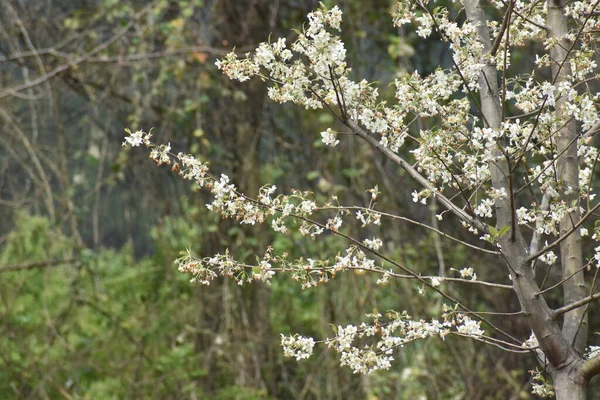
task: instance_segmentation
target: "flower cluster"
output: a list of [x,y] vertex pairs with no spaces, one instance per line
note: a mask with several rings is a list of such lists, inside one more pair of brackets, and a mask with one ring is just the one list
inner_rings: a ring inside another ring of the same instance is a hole
[[137,147],[143,144],[148,146],[152,134],[143,132],[144,131],[139,130],[135,132],[131,132],[128,128],[124,130],[129,134],[125,138],[124,142],[122,143],[123,147],[128,146]]
[[[155,145],[150,140],[152,134],[141,131],[132,132],[128,130],[123,145],[135,147],[143,144],[150,149],[150,157],[159,165],[172,165],[172,170],[176,172],[184,179],[194,182],[198,188],[207,188],[213,196],[212,202],[206,205],[208,209],[226,218],[234,218],[243,224],[250,224],[263,223],[271,217],[274,231],[285,232],[287,228],[284,222],[286,218],[293,217],[303,221],[299,230],[302,234],[314,237],[324,232],[326,226],[307,219],[318,210],[317,204],[311,198],[311,192],[292,191],[292,195],[281,195],[275,196],[276,186],[272,185],[265,185],[260,188],[257,198],[253,199],[239,192],[238,188],[232,183],[227,175],[222,174],[217,178],[210,174],[208,164],[199,160],[191,155],[182,153],[172,154],[170,145]],[[331,222],[333,228],[337,229],[342,225],[340,213]]]
[[325,131],[321,132],[321,135],[323,143],[328,146],[335,147],[338,143],[339,145],[339,140],[337,140],[337,132],[333,131],[333,130],[329,128]]
[[539,347],[539,343],[534,333],[532,332],[530,336],[522,345],[523,347],[528,348],[535,348]]
[[260,281],[268,285],[277,272],[285,273],[290,276],[292,280],[300,282],[302,289],[308,289],[328,282],[340,272],[351,270],[360,271],[367,271],[381,275],[387,281],[393,274],[376,265],[374,260],[369,258],[358,246],[352,246],[347,249],[344,256],[338,254],[333,261],[325,260],[316,260],[309,258],[288,259],[286,254],[280,255],[275,255],[272,248],[268,247],[262,258],[254,265],[238,262],[226,251],[222,254],[201,258],[195,257],[188,251],[175,261],[180,272],[192,275],[192,281],[208,285],[218,276],[223,276],[235,280],[237,284],[242,285],[256,281]]
[[536,395],[543,398],[554,398],[555,394],[555,391],[552,383],[543,376],[542,372],[537,369],[530,371],[532,378],[532,394]]
[[284,356],[289,357],[293,357],[297,360],[308,358],[312,355],[315,342],[313,338],[297,335],[286,336],[282,334],[281,337],[281,345],[283,348]]
[[393,354],[394,350],[414,341],[438,336],[444,339],[447,335],[452,334],[480,339],[485,332],[480,328],[480,322],[456,312],[444,304],[442,320],[434,319],[430,321],[421,320],[415,321],[405,312],[388,311],[385,317],[378,313],[366,315],[371,319],[370,323],[363,323],[358,326],[352,325],[335,327],[335,336],[326,340],[327,346],[339,353],[341,365],[350,367],[356,373],[367,374],[382,369],[389,369],[394,358]]
[[472,280],[477,280],[477,275],[472,267],[467,267],[458,271],[462,279],[463,278],[469,278]]
[[589,346],[585,355],[586,360],[587,359],[591,359],[600,355],[600,346]]

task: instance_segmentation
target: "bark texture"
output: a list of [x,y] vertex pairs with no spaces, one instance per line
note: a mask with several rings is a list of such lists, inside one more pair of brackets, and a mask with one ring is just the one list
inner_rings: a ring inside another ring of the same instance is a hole
[[582,376],[578,367],[570,371],[563,371],[560,373],[554,375],[553,378],[555,388],[556,398],[558,400],[585,400],[586,398],[587,381]]

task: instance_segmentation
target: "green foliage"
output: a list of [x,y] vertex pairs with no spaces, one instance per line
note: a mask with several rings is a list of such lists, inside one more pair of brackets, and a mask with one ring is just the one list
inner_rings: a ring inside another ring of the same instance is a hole
[[29,216],[25,211],[20,211],[15,214],[14,228],[9,234],[0,257],[0,262],[3,264],[41,261],[54,258],[60,258],[72,245],[68,239],[60,233],[60,231],[53,227],[47,218],[36,216]]
[[[159,398],[179,396],[205,396],[206,381],[219,377],[217,385],[210,394],[212,399],[269,399],[265,390],[237,386],[231,378],[231,365],[218,363],[218,371],[206,369],[207,355],[197,349],[196,292],[184,275],[174,272],[171,261],[182,247],[192,247],[215,235],[216,220],[210,218],[204,209],[184,203],[185,216],[179,218],[167,217],[152,230],[156,251],[152,257],[135,261],[130,244],[118,251],[107,249],[80,252],[79,262],[71,266],[61,266],[6,274],[0,285],[3,301],[0,305],[0,314],[4,316],[0,341],[4,364],[11,366],[0,377],[0,398],[9,398],[17,387],[21,395],[33,395],[46,380],[53,383],[44,390],[57,396],[62,389],[86,399]],[[410,284],[398,283],[376,288],[372,278],[349,272],[341,275],[325,287],[303,291],[293,282],[283,279],[273,281],[271,296],[271,348],[278,349],[278,333],[298,332],[323,338],[332,333],[328,322],[343,324],[357,318],[356,309],[365,310],[368,304],[376,304],[381,309],[396,307],[403,293],[417,291]],[[450,339],[446,343],[436,340],[413,344],[398,355],[403,360],[393,369],[369,378],[369,386],[374,398],[412,399],[424,392],[433,398],[450,398],[476,389],[461,378],[462,369],[473,363],[480,365],[477,375],[478,382],[495,379],[486,365],[490,359],[474,343]],[[52,230],[46,219],[21,213],[15,229],[8,237],[0,257],[7,264],[50,256],[60,258],[74,251],[69,241]],[[317,241],[293,234],[277,236],[273,244],[275,252],[288,252],[293,256],[315,253],[334,255],[343,250],[345,244],[332,234]],[[300,383],[319,370],[324,374],[349,374],[334,367],[337,363],[324,349],[322,356],[298,364],[285,361],[286,367]],[[425,238],[421,248],[409,247],[398,251],[397,257],[410,263],[413,257],[422,261],[429,250]],[[459,347],[461,356],[472,359],[462,367],[448,365],[446,350]],[[459,265],[466,260],[461,251],[446,260],[451,265]],[[432,299],[425,300],[403,305],[417,309],[429,307]],[[496,399],[509,394],[518,377],[507,380],[507,392],[498,392]],[[225,355],[232,344],[224,342],[221,350]],[[432,375],[432,364],[445,372]],[[434,315],[440,310],[426,310]]]
[[[59,266],[5,274],[0,285],[3,301],[0,305],[0,311],[4,321],[0,338],[0,349],[7,372],[0,374],[0,398],[12,398],[16,389],[23,397],[36,396],[42,385],[47,385],[46,392],[58,396],[62,389],[88,399],[154,398],[177,397],[180,391],[202,395],[200,389],[189,386],[206,375],[192,341],[187,340],[193,318],[188,300],[191,290],[187,294],[179,292],[185,279],[179,275],[169,278],[164,267],[148,259],[137,261],[133,260],[131,246],[125,246],[121,251],[105,250],[83,256],[80,262],[70,266]],[[18,228],[10,234],[0,257],[6,263],[15,263],[48,256],[61,257],[74,250],[65,245],[66,240],[50,230],[47,219],[20,214]]]
[[221,390],[216,393],[213,398],[216,400],[269,400],[270,398],[267,394],[265,390],[248,388],[243,388],[232,386],[233,387],[228,387]]

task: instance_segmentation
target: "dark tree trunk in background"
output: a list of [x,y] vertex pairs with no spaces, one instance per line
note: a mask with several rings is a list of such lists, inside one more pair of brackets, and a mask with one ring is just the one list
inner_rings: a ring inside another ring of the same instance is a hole
[[[233,375],[237,376],[235,384],[256,389],[266,389],[271,395],[275,395],[275,367],[271,351],[273,340],[269,317],[270,289],[264,285],[257,283],[241,289],[227,281],[197,291],[197,302],[201,304],[200,331],[226,331],[227,341],[231,344],[235,358]],[[244,99],[235,94],[210,100],[219,103],[216,112],[208,108],[203,119],[207,124],[203,127],[211,138],[217,138],[228,154],[233,155],[230,178],[245,193],[255,197],[261,185],[259,151],[264,102],[266,93],[264,86],[259,83],[241,88],[222,77],[225,86],[231,86],[232,91],[240,90],[248,97]],[[215,47],[225,46],[243,48],[265,40],[274,27],[267,21],[276,15],[276,4],[266,0],[242,2],[233,0],[216,3],[217,7],[207,8],[212,15],[207,16],[208,20],[221,21],[211,33],[210,39]],[[269,232],[263,225],[243,227],[243,232],[230,248],[232,252],[251,249],[251,254],[262,254],[269,242]],[[198,351],[207,352],[213,345],[214,339],[200,332],[197,347]],[[228,237],[229,221],[223,221],[220,225],[220,237]],[[216,248],[207,243],[206,254],[213,254]],[[257,238],[252,246],[247,238]]]

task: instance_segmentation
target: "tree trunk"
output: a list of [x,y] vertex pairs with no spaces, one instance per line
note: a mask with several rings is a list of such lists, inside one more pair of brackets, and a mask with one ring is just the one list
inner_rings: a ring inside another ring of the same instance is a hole
[[[574,119],[569,117],[566,107],[567,99],[563,96],[556,100],[556,109],[555,114],[558,120],[564,122],[557,139],[557,154],[559,154],[557,165],[558,178],[564,187],[559,188],[561,199],[566,204],[579,204],[579,169],[577,153],[577,138],[576,123]],[[564,13],[565,2],[561,0],[549,0],[548,5],[548,35],[558,41],[550,50],[553,61],[552,66],[552,74],[556,85],[569,81],[569,77],[572,73],[570,64],[567,60],[572,43],[567,40],[566,36],[569,32],[567,18]],[[580,230],[576,229],[560,245],[561,263],[563,279],[570,277],[563,285],[564,304],[568,305],[587,296],[582,268],[583,263]],[[581,307],[564,314],[563,333],[581,354],[584,350],[587,342],[588,323],[587,318],[587,307]],[[566,235],[580,220],[580,209],[575,206],[564,216],[560,223],[560,235]]]
[[586,398],[587,383],[588,383],[582,375],[580,369],[567,369],[553,374],[553,380],[555,388],[556,398],[558,400],[585,400]]

